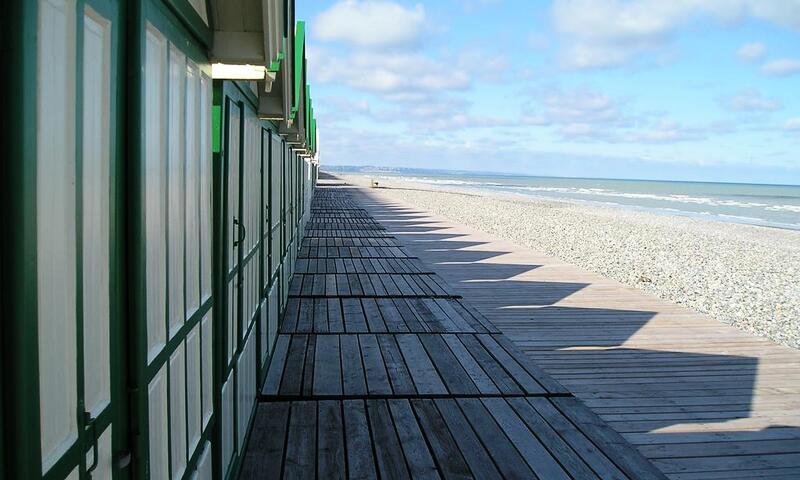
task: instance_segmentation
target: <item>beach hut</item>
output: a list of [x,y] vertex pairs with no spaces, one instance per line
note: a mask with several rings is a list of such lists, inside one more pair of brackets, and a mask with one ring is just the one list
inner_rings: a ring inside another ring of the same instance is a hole
[[2,419],[0,475],[6,478],[231,478],[237,475],[253,412],[288,293],[288,285],[317,173],[317,141],[306,133],[317,129],[307,97],[303,23],[295,23],[293,0],[204,1],[200,0],[36,0],[3,5],[2,38],[5,82],[2,141],[6,154],[0,175],[2,235]]

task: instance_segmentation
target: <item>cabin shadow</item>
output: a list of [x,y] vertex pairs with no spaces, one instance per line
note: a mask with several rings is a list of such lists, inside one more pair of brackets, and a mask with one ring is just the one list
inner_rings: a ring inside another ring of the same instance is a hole
[[[630,348],[624,344],[653,319],[655,312],[623,309],[581,308],[556,304],[588,286],[581,283],[524,281],[515,278],[542,265],[518,264],[498,258],[512,252],[480,249],[482,242],[459,239],[462,235],[442,232],[443,227],[424,212],[382,200],[371,192],[362,190],[366,208],[426,263],[436,253],[431,269],[443,274],[469,302],[470,290],[490,287],[509,289],[514,295],[501,295],[475,307],[494,318],[493,322],[539,365],[556,378],[667,472],[680,472],[681,459],[707,455],[723,457],[753,452],[760,448],[784,448],[791,452],[800,452],[800,429],[776,423],[763,429],[714,429],[713,425],[746,419],[751,416],[759,364],[758,358],[748,356]],[[672,433],[669,429],[693,424],[704,426],[696,431]],[[691,447],[703,443],[704,452],[699,453]],[[773,445],[759,442],[774,439]]]

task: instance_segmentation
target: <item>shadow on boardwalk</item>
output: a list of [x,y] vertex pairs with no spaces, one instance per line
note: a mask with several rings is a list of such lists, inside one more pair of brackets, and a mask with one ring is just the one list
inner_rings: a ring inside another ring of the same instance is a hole
[[[713,342],[715,332],[731,328],[714,322],[702,326],[705,338],[694,338],[692,330],[685,331],[685,345],[661,341],[658,332],[669,330],[672,336],[695,321],[692,315],[627,308],[592,308],[591,303],[608,304],[608,297],[593,303],[592,296],[615,295],[598,288],[588,292],[593,282],[538,280],[525,278],[544,265],[525,261],[519,253],[496,248],[485,236],[467,234],[420,211],[390,202],[371,190],[367,192],[365,203],[367,209],[421,259],[437,271],[546,371],[555,377],[673,479],[724,478],[800,478],[800,431],[798,427],[800,400],[796,387],[770,379],[784,375],[790,384],[796,377],[797,357],[777,346],[765,354],[751,344]],[[580,303],[569,298],[579,293],[585,295]],[[657,348],[641,348],[636,345],[652,345]]]

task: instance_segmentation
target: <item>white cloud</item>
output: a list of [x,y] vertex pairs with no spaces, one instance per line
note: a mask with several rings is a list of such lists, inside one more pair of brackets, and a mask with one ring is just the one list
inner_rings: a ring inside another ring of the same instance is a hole
[[526,112],[523,116],[523,123],[538,125],[558,125],[567,132],[586,130],[583,126],[591,124],[603,123],[609,126],[618,126],[622,124],[624,119],[618,104],[608,96],[595,92],[583,90],[570,90],[566,91],[556,90],[538,97],[539,108],[529,105],[525,108]]
[[327,41],[341,41],[358,47],[379,49],[405,46],[417,42],[425,32],[426,17],[424,8],[420,3],[411,9],[394,2],[381,0],[342,0],[318,15],[312,23],[312,31],[315,37]]
[[731,97],[723,99],[723,105],[730,110],[739,111],[746,111],[750,112],[757,111],[774,111],[783,107],[779,101],[765,97],[758,91],[752,88],[748,88],[739,92]]
[[748,43],[744,45],[737,50],[737,56],[743,60],[748,61],[753,61],[757,60],[761,58],[765,55],[766,51],[766,47],[763,43],[757,42],[752,43]]
[[772,60],[762,65],[761,69],[762,73],[772,76],[785,76],[794,74],[800,72],[800,60],[787,58]]
[[673,143],[686,141],[697,140],[704,138],[703,132],[698,129],[684,126],[673,120],[669,119],[662,119],[654,125],[639,131],[628,132],[624,136],[624,140],[631,142],[646,143]]
[[787,131],[798,132],[800,132],[800,117],[794,117],[796,118],[791,118],[786,121],[783,128]]
[[472,48],[466,48],[459,53],[457,60],[457,65],[463,70],[471,73],[476,77],[482,80],[490,82],[501,82],[505,80],[509,71],[510,63],[507,56],[503,54],[481,48],[470,47]]
[[569,68],[587,68],[616,66],[626,63],[640,53],[653,50],[665,44],[673,32],[689,23],[692,19],[702,16],[709,16],[721,22],[728,24],[749,16],[772,22],[787,27],[800,30],[800,0],[687,0],[675,1],[653,0],[555,0],[552,13],[556,29],[567,37],[567,47],[562,52],[561,58],[563,65]]
[[315,61],[313,67],[313,80],[322,83],[332,83],[343,84],[358,90],[380,93],[391,93],[413,91],[434,91],[461,90],[467,88],[471,81],[470,75],[465,71],[452,64],[436,60],[420,54],[358,52],[345,57],[315,54]]

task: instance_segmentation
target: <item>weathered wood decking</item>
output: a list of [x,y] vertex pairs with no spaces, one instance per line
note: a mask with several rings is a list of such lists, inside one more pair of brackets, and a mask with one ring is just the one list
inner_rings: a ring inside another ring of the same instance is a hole
[[407,253],[421,259],[527,354],[533,361],[560,382],[672,479],[691,479],[800,478],[800,352],[742,332],[707,317],[548,256],[487,235],[392,200],[377,190],[362,189],[360,198],[366,209],[406,246]]
[[265,382],[242,469],[242,478],[531,478],[549,479],[618,478],[664,478],[655,467],[568,391],[527,357],[470,303],[452,291],[450,285],[411,253],[350,197],[350,189],[335,184],[317,190],[288,303]]

